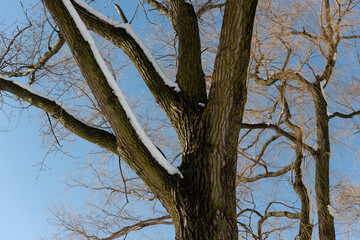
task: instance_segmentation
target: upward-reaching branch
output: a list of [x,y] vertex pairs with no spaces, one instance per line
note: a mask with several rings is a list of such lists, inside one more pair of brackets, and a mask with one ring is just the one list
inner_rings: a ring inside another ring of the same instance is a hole
[[147,3],[156,9],[163,14],[168,18],[170,18],[169,9],[163,4],[155,0],[146,0]]
[[[218,122],[220,119],[228,124],[227,128],[229,132],[223,133],[237,139],[239,131],[246,99],[247,86],[247,71],[250,55],[250,47],[252,35],[254,17],[256,12],[257,0],[245,1],[226,0],[224,19],[221,32],[219,45],[216,58],[212,78],[212,83],[209,95],[209,104],[214,115],[210,117],[214,124],[225,124]],[[222,113],[227,115],[219,119],[217,113]],[[233,143],[237,145],[238,142]]]
[[179,42],[178,69],[176,78],[178,83],[187,99],[191,104],[195,105],[206,102],[206,90],[204,74],[202,69],[201,56],[201,46],[199,29],[196,14],[193,6],[190,1],[180,0],[171,0],[170,3],[173,15],[172,19]]

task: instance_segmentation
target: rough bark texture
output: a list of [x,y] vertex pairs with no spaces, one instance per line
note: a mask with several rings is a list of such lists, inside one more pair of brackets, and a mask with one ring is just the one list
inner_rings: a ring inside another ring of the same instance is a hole
[[304,157],[302,152],[301,145],[297,145],[295,150],[296,152],[296,157],[294,169],[295,173],[295,179],[294,188],[299,197],[301,203],[300,224],[298,238],[300,240],[312,240],[313,225],[310,220],[310,216],[312,209],[310,198],[312,196],[309,196],[306,188],[303,182],[304,177],[304,173],[301,167],[302,162],[304,161]]
[[330,213],[328,207],[330,204],[330,185],[329,174],[330,154],[329,123],[329,118],[327,112],[327,104],[320,87],[320,81],[314,84],[313,95],[316,118],[317,146],[317,156],[314,156],[315,160],[315,185],[317,209],[318,214],[319,232],[319,238],[322,240],[335,240],[335,236],[334,217]]
[[240,1],[234,0],[226,2],[223,22],[219,46],[215,62],[212,85],[209,95],[208,103],[206,107],[199,127],[192,142],[197,143],[195,148],[185,149],[181,169],[184,175],[184,179],[180,184],[180,189],[175,196],[176,206],[179,213],[175,221],[177,239],[237,239],[235,186],[236,176],[237,144],[241,121],[246,99],[246,82],[253,22],[257,1]]

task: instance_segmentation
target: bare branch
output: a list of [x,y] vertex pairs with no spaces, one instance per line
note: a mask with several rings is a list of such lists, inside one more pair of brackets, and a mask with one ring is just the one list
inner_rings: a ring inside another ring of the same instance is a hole
[[146,0],[147,3],[156,9],[163,14],[168,18],[170,19],[169,9],[163,4],[155,0]]
[[275,172],[268,172],[263,174],[259,174],[253,177],[245,178],[240,179],[245,182],[254,182],[261,179],[268,178],[272,178],[276,177],[281,176],[290,171],[293,169],[294,163],[292,163],[284,167],[280,170]]
[[9,92],[24,100],[41,109],[51,114],[52,117],[59,120],[67,129],[82,138],[100,146],[114,153],[117,153],[117,145],[116,141],[115,136],[108,132],[100,129],[95,128],[89,125],[74,117],[71,113],[64,109],[61,103],[37,92],[31,88],[24,85],[11,79],[4,77],[0,76],[0,90]]
[[124,13],[118,4],[114,4],[115,7],[118,12],[124,23],[128,23],[128,21]]
[[[11,73],[4,72],[0,70],[0,74],[6,75],[10,77],[15,77],[26,76],[30,74],[35,74],[36,71],[40,69],[56,54],[57,54],[64,44],[65,42],[64,38],[59,34],[57,41],[54,44],[43,56],[38,59],[37,63],[31,66],[28,66],[26,71],[24,72],[9,72]],[[32,76],[28,84],[30,85],[33,83],[34,79]]]
[[313,155],[315,156],[317,153],[317,151],[315,149],[308,145],[304,143],[295,136],[292,134],[287,132],[282,129],[277,125],[264,123],[254,124],[242,123],[241,126],[242,128],[251,129],[271,129],[275,131],[279,134],[285,137],[293,142],[301,142],[302,147]]
[[356,116],[360,115],[360,109],[359,111],[355,111],[349,114],[344,114],[339,112],[335,112],[329,116],[329,120],[330,119],[337,117],[348,119],[353,117]]
[[215,9],[219,9],[225,6],[225,3],[211,4],[209,3],[212,1],[209,1],[207,2],[196,11],[196,14],[197,18],[201,18],[201,16],[207,12],[212,10]]
[[96,238],[99,240],[112,240],[126,235],[132,231],[137,231],[149,226],[157,225],[162,224],[171,225],[174,223],[164,220],[168,220],[172,218],[168,215],[157,218],[150,219],[142,221],[141,221],[133,225],[125,227],[118,231],[114,233],[110,236],[105,238]]

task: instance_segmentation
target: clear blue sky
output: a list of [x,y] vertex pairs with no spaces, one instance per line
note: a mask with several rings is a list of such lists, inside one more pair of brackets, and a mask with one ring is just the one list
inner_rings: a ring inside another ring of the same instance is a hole
[[[39,121],[35,117],[39,115],[39,111],[31,111],[34,115],[29,124],[27,114],[23,114],[18,126],[10,131],[0,133],[0,154],[1,158],[0,179],[0,188],[2,193],[0,200],[0,224],[1,228],[0,235],[0,239],[30,239],[39,239],[40,235],[44,237],[47,233],[56,230],[46,222],[47,218],[46,209],[58,201],[64,200],[69,203],[75,201],[74,196],[63,191],[64,187],[60,183],[71,169],[75,160],[59,155],[55,158],[49,157],[46,162],[52,169],[42,172],[36,185],[36,178],[38,166],[34,166],[43,159],[46,153],[46,148],[41,147],[41,138],[39,134]],[[0,115],[0,120],[1,130],[5,127],[11,128],[14,124],[8,125],[7,119]],[[12,118],[15,122],[17,118]]]

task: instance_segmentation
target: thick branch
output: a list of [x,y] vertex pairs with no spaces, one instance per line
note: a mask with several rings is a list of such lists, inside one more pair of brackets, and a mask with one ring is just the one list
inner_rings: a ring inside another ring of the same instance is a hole
[[289,74],[286,72],[280,72],[275,74],[274,74],[269,78],[265,79],[261,78],[258,74],[249,73],[249,77],[253,79],[257,84],[262,85],[269,86],[280,80],[285,79],[289,77]]
[[206,102],[206,92],[205,77],[202,69],[200,36],[197,18],[192,4],[183,0],[171,0],[170,3],[172,10],[173,17],[172,18],[177,37],[179,41],[178,52],[179,52],[178,59],[178,68],[176,78],[179,85],[189,101],[194,105]]
[[117,149],[117,145],[115,136],[108,132],[100,129],[95,128],[83,122],[75,117],[67,110],[56,100],[51,99],[48,97],[39,93],[31,88],[21,83],[5,77],[0,76],[0,90],[9,92],[24,100],[37,107],[51,114],[52,117],[59,120],[67,129],[82,138],[114,153],[118,153]]
[[[225,130],[217,139],[226,139],[231,136],[232,141],[237,139],[239,132],[246,101],[247,87],[248,64],[250,57],[250,50],[255,12],[256,12],[257,0],[241,1],[230,0],[226,2],[223,22],[222,26],[217,54],[215,60],[214,69],[212,77],[213,82],[210,89],[209,98],[209,103],[210,123],[215,129],[225,124]],[[235,141],[230,144],[238,144]]]
[[353,35],[349,36],[340,36],[340,39],[359,39],[360,37],[360,35]]
[[297,35],[312,39],[313,40],[319,41],[319,40],[323,38],[316,35],[314,35],[310,33],[304,29],[302,30],[304,31],[299,32],[301,31],[294,30],[290,32],[290,34]]
[[301,74],[291,69],[289,69],[287,70],[276,73],[265,79],[262,78],[257,74],[250,73],[249,76],[250,78],[254,79],[254,80],[257,84],[262,85],[269,86],[280,80],[297,80],[301,85],[305,85],[307,88],[310,84],[305,78],[301,76]]
[[298,213],[292,213],[285,211],[280,211],[276,212],[268,212],[263,216],[263,220],[265,220],[270,217],[286,217],[290,219],[298,219],[300,218],[300,214]]
[[313,156],[315,160],[315,186],[319,225],[319,235],[324,239],[335,240],[335,234],[334,217],[328,212],[328,205],[330,205],[330,177],[329,173],[330,165],[330,156],[331,152],[329,132],[329,119],[327,111],[327,103],[324,96],[323,87],[325,80],[322,82],[317,82],[313,84],[313,91],[311,92],[313,99],[315,111],[316,134],[317,142],[317,154]]
[[311,240],[312,233],[313,227],[313,205],[310,187],[306,184],[305,173],[305,160],[303,155],[303,151],[300,144],[296,144],[295,147],[296,157],[294,165],[295,180],[293,184],[293,187],[299,198],[301,203],[301,212],[299,232],[299,240]]

